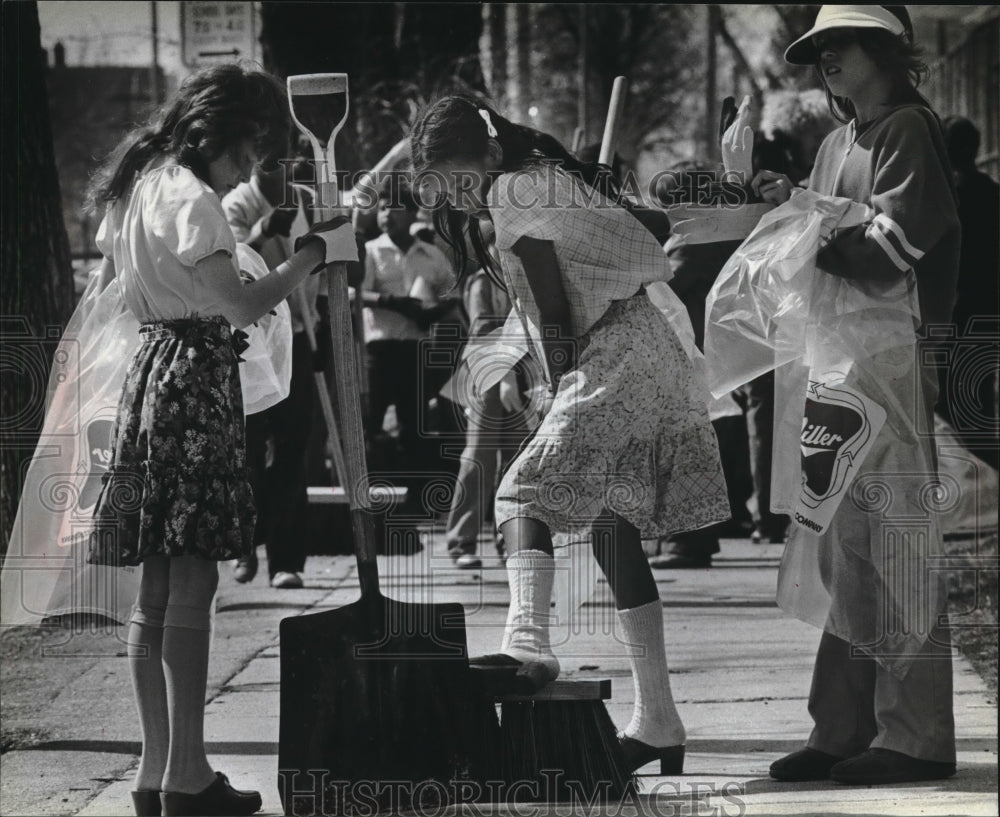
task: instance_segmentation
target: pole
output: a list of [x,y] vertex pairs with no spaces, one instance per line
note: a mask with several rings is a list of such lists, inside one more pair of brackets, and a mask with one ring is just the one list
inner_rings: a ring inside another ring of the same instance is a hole
[[706,50],[705,118],[704,123],[704,134],[706,153],[706,159],[713,160],[719,157],[719,141],[717,137],[717,127],[716,104],[717,89],[716,84],[717,66],[716,33],[718,29],[718,20],[719,10],[718,5],[707,5]]
[[585,147],[587,143],[588,106],[588,76],[589,72],[588,57],[587,24],[587,6],[582,3],[579,7],[579,44],[578,69],[578,122],[580,147]]
[[150,70],[150,97],[154,107],[158,106],[161,100],[160,95],[158,56],[158,13],[156,0],[151,0],[150,4],[151,8],[151,48],[152,56]]

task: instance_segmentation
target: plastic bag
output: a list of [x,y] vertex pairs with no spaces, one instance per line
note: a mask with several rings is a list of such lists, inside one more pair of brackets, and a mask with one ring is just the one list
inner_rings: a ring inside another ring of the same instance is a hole
[[[101,290],[99,273],[95,269],[54,353],[48,384],[45,419],[35,454],[28,468],[0,579],[0,625],[37,624],[44,618],[69,613],[100,614],[120,622],[126,621],[138,591],[141,573],[137,567],[109,567],[86,563],[91,517],[113,449],[111,434],[127,370],[140,344],[139,323],[123,301],[116,279]],[[245,413],[263,410],[288,394],[291,365],[291,333],[289,308],[284,302],[256,325],[247,329],[250,346],[244,351],[240,371]],[[247,247],[237,244],[239,266],[257,278],[267,272],[261,257]]]
[[705,343],[709,389],[718,397],[767,372],[775,369],[776,392],[771,511],[790,514],[797,524],[817,534],[825,531],[879,434],[888,411],[899,417],[908,414],[890,386],[898,367],[884,353],[909,348],[900,365],[912,368],[916,321],[919,315],[914,275],[908,275],[890,283],[860,282],[825,273],[816,267],[816,256],[823,242],[835,230],[865,223],[874,215],[870,208],[847,199],[799,191],[785,204],[769,212],[725,265],[707,299]]
[[[288,396],[290,388],[293,338],[289,305],[283,300],[274,310],[243,330],[247,335],[249,346],[241,355],[240,376],[245,414],[250,415],[266,410]],[[241,272],[247,273],[256,280],[268,274],[267,266],[259,254],[246,245],[237,243],[237,259]]]
[[49,380],[46,416],[35,454],[27,471],[0,579],[0,624],[36,624],[47,616],[69,613],[93,613],[125,621],[139,587],[140,571],[134,567],[117,568],[86,563],[92,510],[100,492],[102,477],[112,456],[111,432],[128,366],[139,343],[139,324],[123,302],[115,280],[101,292],[99,275],[94,272],[54,354]]

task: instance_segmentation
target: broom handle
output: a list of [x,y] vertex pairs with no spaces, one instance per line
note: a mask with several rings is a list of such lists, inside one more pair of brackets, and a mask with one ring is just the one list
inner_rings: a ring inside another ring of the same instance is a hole
[[[346,477],[346,465],[341,442],[341,437],[334,414],[327,382],[323,371],[314,369],[314,377],[328,434],[334,466],[330,485],[335,485],[338,477],[342,488]],[[305,294],[301,287],[295,289],[295,295],[303,320],[312,358],[314,361],[318,351],[317,339],[309,318],[310,314]]]
[[326,271],[337,404],[343,435],[345,470],[341,477],[350,504],[355,548],[362,598],[376,597],[380,594],[377,563],[374,520],[370,508],[359,386],[358,368],[352,330],[346,264],[340,261],[329,266]]
[[612,165],[617,135],[617,127],[621,117],[626,99],[628,82],[624,76],[615,77],[613,85],[598,162],[609,167]]

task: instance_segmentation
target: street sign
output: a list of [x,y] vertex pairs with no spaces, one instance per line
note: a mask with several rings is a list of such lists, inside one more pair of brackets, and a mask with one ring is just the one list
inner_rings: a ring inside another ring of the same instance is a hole
[[189,67],[199,67],[215,63],[256,59],[257,41],[255,3],[232,0],[228,2],[217,2],[213,0],[185,0],[181,5],[182,61]]

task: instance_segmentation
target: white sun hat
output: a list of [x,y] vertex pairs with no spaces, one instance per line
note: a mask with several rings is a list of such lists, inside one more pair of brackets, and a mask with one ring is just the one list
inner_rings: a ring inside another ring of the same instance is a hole
[[784,58],[788,63],[802,65],[811,65],[816,62],[818,55],[812,37],[820,32],[832,29],[847,28],[881,28],[895,35],[901,35],[906,32],[906,28],[901,20],[885,7],[877,5],[823,5],[819,11],[814,24],[811,29],[789,46],[785,51]]

